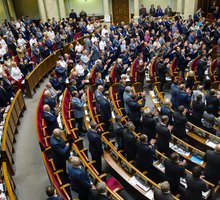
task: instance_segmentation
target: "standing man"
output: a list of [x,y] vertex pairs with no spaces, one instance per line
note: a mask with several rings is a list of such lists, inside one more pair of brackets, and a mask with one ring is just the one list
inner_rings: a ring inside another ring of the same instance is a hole
[[220,144],[218,144],[215,148],[215,150],[214,151],[210,150],[207,150],[206,152],[203,160],[207,163],[205,169],[204,173],[208,181],[213,182],[211,183],[217,184],[220,180],[220,148]]
[[139,8],[139,16],[142,16],[144,19],[147,15],[147,13],[146,9],[142,3],[140,10]]
[[81,134],[82,136],[83,130],[83,126],[84,110],[84,105],[86,97],[84,93],[81,98],[80,100],[79,95],[79,93],[77,91],[73,91],[72,94],[73,98],[72,99],[72,107],[74,111],[75,120],[76,120],[79,132],[79,136]]
[[79,196],[77,197],[81,200],[87,200],[89,199],[89,195],[90,189],[94,188],[94,187],[87,173],[83,167],[81,166],[80,159],[77,157],[71,157],[69,160],[68,168],[67,171],[69,175],[70,179],[71,186],[71,190],[72,190],[78,193]]
[[170,152],[169,143],[171,139],[171,134],[172,126],[168,125],[169,119],[169,117],[165,115],[164,114],[161,118],[161,122],[156,124],[157,141],[158,149],[159,151],[165,153],[168,157],[170,154]]
[[50,139],[50,144],[52,149],[54,162],[57,169],[63,169],[65,173],[66,171],[66,161],[69,157],[70,155],[70,147],[69,143],[66,143],[62,138],[61,133],[62,133],[60,129],[58,128],[57,128],[53,130],[53,133]]
[[97,123],[93,122],[90,125],[91,128],[89,129],[87,134],[89,142],[89,150],[91,154],[92,158],[92,160],[94,160],[96,161],[95,166],[96,169],[99,173],[100,175],[102,172],[102,161],[101,157],[103,153],[101,137],[101,135],[97,130]]

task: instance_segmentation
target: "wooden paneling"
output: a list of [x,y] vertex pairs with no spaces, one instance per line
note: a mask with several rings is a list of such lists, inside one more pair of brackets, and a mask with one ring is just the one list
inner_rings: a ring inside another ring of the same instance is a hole
[[113,16],[113,20],[115,24],[118,23],[122,23],[120,22],[124,21],[126,25],[127,24],[129,23],[129,1],[127,0],[112,0]]

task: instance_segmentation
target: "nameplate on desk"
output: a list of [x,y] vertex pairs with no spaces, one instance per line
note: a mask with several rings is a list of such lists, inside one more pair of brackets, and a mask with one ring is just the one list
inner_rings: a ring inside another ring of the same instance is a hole
[[154,193],[152,189],[150,189],[145,195],[148,199],[153,200],[154,198]]
[[88,111],[86,109],[85,111],[85,115],[88,115]]
[[144,185],[137,180],[135,176],[134,176],[130,178],[128,182],[133,186],[137,186],[146,192],[150,190],[150,187]]
[[166,81],[171,81],[172,79],[170,77],[166,77]]
[[89,123],[90,119],[87,115],[86,120],[87,121],[88,121]]
[[153,165],[159,170],[163,173],[165,173],[165,168],[163,164],[164,163],[162,163],[158,160],[153,163]]
[[173,149],[175,152],[176,152],[187,157],[187,156],[191,155],[189,154],[191,153],[184,150],[176,145],[173,146],[169,148]]
[[215,149],[215,148],[217,144],[216,144],[213,142],[209,140],[205,140],[207,141],[205,142],[207,146],[211,147],[211,148]]

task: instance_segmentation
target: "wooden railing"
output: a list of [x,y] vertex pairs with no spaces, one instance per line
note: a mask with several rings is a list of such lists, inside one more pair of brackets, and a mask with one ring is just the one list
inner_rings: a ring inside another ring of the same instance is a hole
[[23,112],[26,108],[26,107],[21,89],[16,94],[10,107],[5,120],[4,129],[2,137],[2,160],[7,162],[8,168],[8,169],[13,176],[14,174],[13,164],[14,162],[13,157],[12,155],[14,151],[13,144],[15,141],[15,135],[17,132],[17,126],[20,122],[19,121],[20,116],[22,116]]

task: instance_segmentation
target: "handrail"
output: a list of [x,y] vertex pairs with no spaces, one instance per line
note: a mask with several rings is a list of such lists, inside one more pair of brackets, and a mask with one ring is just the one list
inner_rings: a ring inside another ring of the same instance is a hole
[[19,118],[22,114],[23,110],[27,109],[26,108],[25,101],[24,103],[23,95],[21,90],[18,90],[12,102],[8,112],[5,120],[4,129],[2,137],[2,153],[3,161],[6,161],[8,164],[9,171],[14,175],[14,171],[12,165],[14,162],[12,157],[13,149],[14,136],[17,131],[16,127],[19,122]]
[[14,189],[15,187],[13,181],[14,180],[10,180],[10,174],[7,168],[7,164],[6,162],[2,162],[2,170],[3,178],[5,183],[7,195],[8,196],[10,200],[17,200],[16,194],[14,193]]

